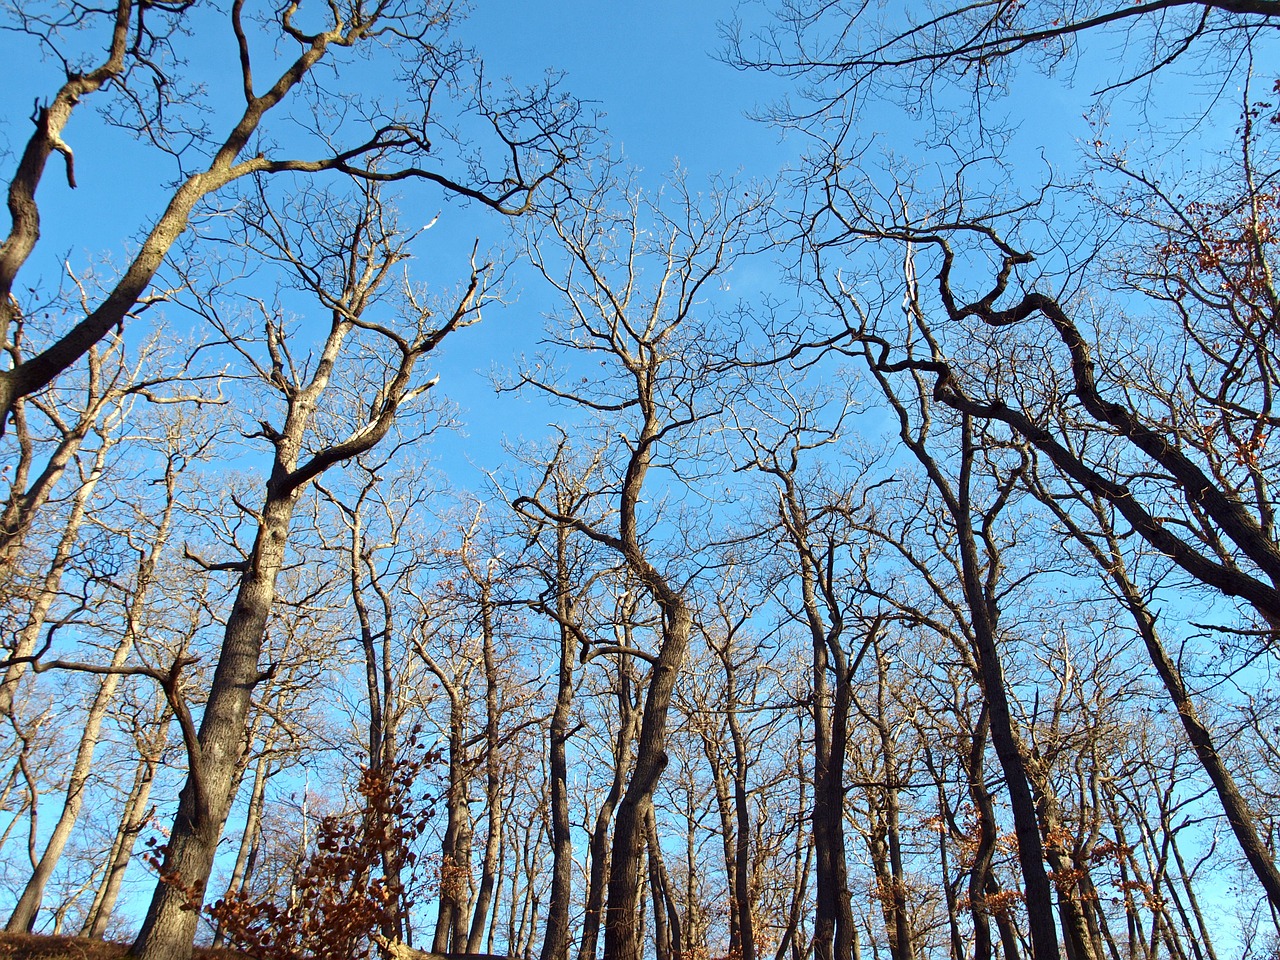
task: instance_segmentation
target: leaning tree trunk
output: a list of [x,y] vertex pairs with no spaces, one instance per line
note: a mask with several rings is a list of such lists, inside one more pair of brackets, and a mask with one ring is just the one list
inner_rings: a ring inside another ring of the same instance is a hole
[[596,960],[599,943],[599,931],[602,924],[606,878],[609,866],[610,825],[630,769],[631,744],[635,740],[639,723],[638,710],[632,696],[630,660],[624,656],[619,656],[617,701],[619,706],[619,729],[615,740],[613,774],[609,789],[597,813],[589,841],[589,869],[586,900],[578,960]]
[[[106,872],[82,927],[81,935],[97,939],[104,938],[138,837],[148,821],[147,806],[156,772],[159,766],[160,756],[157,752],[141,757],[136,769],[133,782],[122,811],[120,820],[107,862]],[[167,729],[169,715],[166,711],[163,728]]]
[[270,482],[256,540],[248,559],[226,627],[224,641],[210,689],[187,782],[181,792],[176,820],[160,866],[161,877],[133,950],[141,960],[187,960],[198,924],[199,913],[225,821],[232,803],[253,691],[262,678],[258,664],[275,595],[275,581],[283,563],[290,523],[299,492],[296,487],[281,495]]
[[642,946],[635,924],[635,915],[639,900],[640,866],[646,842],[645,822],[656,786],[668,759],[665,749],[667,717],[677,678],[688,648],[692,625],[692,613],[683,600],[663,584],[659,595],[663,613],[662,641],[659,655],[652,670],[646,695],[631,780],[618,807],[611,856],[605,926],[605,960],[643,960]]
[[[33,927],[48,883],[77,822],[84,799],[103,720],[121,679],[119,673],[108,673],[102,679],[84,722],[80,743],[67,784],[63,807],[41,855],[6,925],[8,932],[30,931]],[[110,662],[112,671],[123,668],[133,649],[149,599],[159,555],[166,548],[174,506],[175,466],[171,459],[165,474],[167,497],[151,546],[139,560],[133,595],[127,607],[123,633]],[[104,438],[94,473],[98,476],[108,443]]]

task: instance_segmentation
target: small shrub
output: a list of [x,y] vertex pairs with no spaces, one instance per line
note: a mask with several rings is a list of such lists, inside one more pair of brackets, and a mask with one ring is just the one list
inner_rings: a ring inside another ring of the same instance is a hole
[[232,895],[206,908],[206,913],[224,929],[231,944],[258,960],[353,960],[366,956],[377,936],[395,940],[411,904],[408,885],[394,877],[412,878],[417,858],[412,845],[427,827],[433,811],[431,803],[414,799],[412,788],[422,767],[438,757],[428,753],[420,760],[395,762],[380,769],[365,769],[357,789],[364,802],[354,816],[326,816],[319,822],[314,849],[294,868],[290,892],[285,902]]

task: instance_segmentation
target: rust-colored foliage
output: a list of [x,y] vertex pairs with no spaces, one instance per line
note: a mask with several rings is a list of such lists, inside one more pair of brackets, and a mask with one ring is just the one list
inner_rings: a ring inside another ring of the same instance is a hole
[[417,860],[412,843],[423,833],[433,813],[432,803],[414,796],[413,787],[421,769],[438,757],[430,752],[418,760],[403,760],[363,772],[358,788],[364,807],[353,815],[324,817],[319,824],[315,848],[295,868],[287,902],[232,896],[205,909],[209,916],[221,924],[233,945],[258,960],[350,960],[367,957],[374,935],[397,930],[412,904],[405,884],[388,879],[386,867],[394,864],[396,873],[412,878]]

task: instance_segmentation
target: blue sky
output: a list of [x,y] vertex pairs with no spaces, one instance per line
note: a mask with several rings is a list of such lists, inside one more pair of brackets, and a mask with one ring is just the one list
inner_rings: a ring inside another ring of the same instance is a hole
[[[480,3],[456,28],[456,37],[480,51],[491,79],[510,77],[516,84],[535,83],[547,69],[565,73],[564,86],[598,110],[615,149],[643,171],[642,182],[655,186],[678,162],[695,189],[716,173],[773,179],[802,146],[748,115],[793,87],[792,81],[734,69],[717,59],[723,45],[720,26],[740,9],[735,0],[658,0],[641,4],[590,0],[528,0],[522,3]],[[66,258],[81,272],[105,258],[119,264],[134,238],[157,216],[167,196],[160,186],[176,169],[95,115],[101,94],[80,106],[66,133],[76,153],[79,190],[69,190],[54,164],[40,187],[45,236],[22,277],[30,283],[43,276],[50,287]],[[485,322],[450,341],[440,364],[441,388],[463,406],[469,439],[438,439],[436,459],[467,455],[491,464],[500,456],[500,434],[525,429],[524,402],[507,397],[497,406],[487,378],[493,365],[511,365],[519,353],[532,350],[552,302],[533,278],[514,275],[515,305],[487,312]],[[461,277],[462,257],[478,234],[484,245],[500,242],[503,227],[489,214],[442,201],[437,193],[409,188],[403,202],[407,222],[441,220],[419,246],[415,278],[445,289]],[[0,33],[0,55],[23,64],[0,92],[0,142],[8,145],[10,167],[27,133],[31,103],[57,89],[57,64],[37,60],[35,47],[23,37]],[[204,76],[213,103],[229,109],[210,118],[214,131],[225,129],[225,116],[237,109],[235,82],[227,83],[225,71],[234,69],[234,43],[224,19],[205,11],[194,44],[184,41],[192,72]],[[1054,154],[1068,148],[1083,126],[1063,121],[1072,115],[1060,81],[1028,75],[1017,99],[1037,104],[1024,126],[1027,161],[1040,168],[1036,146],[1044,142]],[[865,116],[862,132],[884,136],[884,143],[911,157],[913,146],[895,106],[885,106]],[[738,264],[731,282],[735,296],[756,295],[774,284],[775,270],[762,259]],[[526,426],[535,436],[544,432],[537,415]],[[761,7],[746,6],[746,15],[761,16]]]
[[735,4],[721,0],[658,0],[639,4],[602,0],[531,0],[522,4],[480,3],[460,32],[481,51],[493,67],[519,78],[549,67],[565,71],[568,86],[577,96],[597,102],[611,136],[633,162],[651,172],[664,172],[677,159],[697,177],[743,169],[769,175],[785,155],[775,132],[744,116],[783,88],[778,82],[755,74],[743,74],[715,60],[721,45],[718,22],[732,17]]
[[[655,0],[643,3],[596,0],[484,0],[457,32],[485,56],[491,75],[531,83],[547,69],[564,71],[566,88],[599,108],[610,137],[653,185],[679,160],[695,185],[718,172],[771,178],[800,146],[746,115],[788,88],[788,82],[734,70],[715,59],[721,44],[718,22],[732,16],[736,5],[728,0]],[[87,101],[68,128],[67,139],[76,150],[80,189],[70,192],[54,165],[39,192],[46,217],[45,239],[22,278],[30,286],[41,276],[55,277],[65,256],[80,272],[104,256],[119,263],[131,240],[158,213],[164,201],[154,166],[136,161],[141,151],[126,133],[103,125]],[[515,276],[518,298],[513,305],[488,312],[485,322],[454,337],[437,365],[443,391],[461,403],[469,437],[437,437],[429,453],[460,485],[479,486],[482,476],[464,465],[469,458],[482,468],[498,464],[502,435],[540,437],[557,412],[523,398],[495,398],[487,378],[492,364],[508,365],[537,342],[544,312],[555,304],[533,278]],[[1024,70],[1008,108],[1024,118],[1015,158],[1033,172],[1041,170],[1041,153],[1068,169],[1076,162],[1074,142],[1088,130],[1063,79],[1046,78]],[[3,159],[8,172],[26,135],[33,100],[50,95],[60,80],[51,64],[39,64],[28,41],[0,33],[0,53],[11,66],[0,94],[0,135],[11,150]],[[424,239],[414,271],[421,280],[447,287],[460,277],[452,265],[477,230],[493,241],[500,235],[492,219],[446,204],[439,227]],[[867,117],[867,132],[878,131],[904,155],[912,156],[912,138],[890,105]],[[201,66],[232,62],[233,47],[224,23],[220,32],[201,37]],[[750,295],[769,285],[774,274],[767,261],[738,267],[739,275],[753,271],[747,282],[733,282],[734,293]],[[440,208],[438,199],[415,194],[405,214],[429,220]],[[1111,48],[1101,45],[1094,54],[1105,59]]]
[[[732,2],[601,3],[588,0],[530,0],[524,3],[480,2],[454,33],[483,56],[490,80],[509,78],[518,85],[537,82],[548,69],[565,73],[564,87],[600,113],[611,143],[655,186],[678,162],[695,188],[717,173],[773,177],[796,146],[781,142],[777,132],[747,115],[786,87],[774,78],[734,70],[715,58],[721,46],[719,22],[734,15]],[[75,151],[79,189],[69,190],[55,158],[39,190],[44,236],[21,279],[54,287],[65,259],[81,274],[104,259],[118,263],[162,208],[167,196],[161,182],[174,176],[176,168],[94,113],[106,96],[88,97],[73,116],[65,136]],[[511,405],[525,402],[507,397],[498,408],[487,378],[493,365],[509,365],[519,352],[532,349],[551,303],[529,276],[513,276],[516,305],[487,312],[485,322],[452,339],[439,365],[442,389],[464,406],[468,440],[441,438],[435,458],[464,454],[491,462],[500,455],[499,435],[524,419]],[[461,277],[462,257],[478,234],[484,245],[501,242],[504,227],[490,214],[441,201],[438,193],[409,189],[402,204],[407,222],[442,216],[418,248],[415,278],[446,289]],[[0,145],[8,148],[2,162],[11,169],[27,135],[32,102],[50,97],[61,80],[57,63],[41,60],[29,39],[0,32],[0,56],[23,65],[0,90]],[[212,103],[229,109],[210,118],[213,131],[225,130],[225,117],[237,109],[235,83],[217,80],[234,67],[234,42],[225,20],[206,12],[193,44],[183,41],[191,72],[204,75]],[[535,416],[528,427],[537,436],[544,430]],[[259,68],[260,85],[268,70]]]

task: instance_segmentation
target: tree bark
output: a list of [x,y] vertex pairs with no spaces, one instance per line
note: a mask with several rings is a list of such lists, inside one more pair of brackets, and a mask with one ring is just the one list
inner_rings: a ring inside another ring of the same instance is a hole
[[440,889],[436,924],[431,951],[438,953],[463,952],[467,938],[468,889],[470,885],[472,823],[469,808],[470,776],[464,743],[465,723],[465,705],[458,690],[437,673],[450,699],[449,754],[449,781],[446,796],[446,829],[442,840]]
[[[246,820],[233,869],[224,894],[224,898],[246,895],[252,876],[252,863],[255,858],[260,835],[266,784],[272,775],[269,752],[271,745],[269,741],[263,744],[254,767],[254,776],[246,816]],[[225,929],[220,916],[214,930],[212,945],[216,948],[222,946],[225,941]]]
[[557,673],[557,693],[549,728],[550,828],[552,852],[552,873],[540,960],[567,960],[569,948],[569,915],[574,870],[566,746],[571,732],[569,728],[574,698],[574,665],[578,656],[578,617],[569,580],[568,547],[569,529],[563,524],[557,524],[555,530],[555,617],[559,632],[559,659]]
[[634,922],[639,896],[639,867],[645,847],[644,823],[657,782],[668,761],[665,749],[667,717],[676,681],[687,650],[692,628],[692,613],[682,598],[653,572],[650,578],[663,610],[662,640],[659,655],[651,673],[645,700],[631,779],[618,807],[611,854],[605,927],[605,960],[642,960],[642,948]]
[[189,960],[207,882],[231,802],[254,690],[262,678],[258,663],[275,595],[275,582],[284,558],[290,524],[299,493],[297,488],[281,490],[275,482],[269,484],[256,538],[230,614],[198,737],[198,751],[190,758],[194,768],[180,794],[178,811],[161,866],[161,878],[132,951],[139,960]]
[[485,799],[487,826],[486,840],[481,869],[481,877],[474,902],[470,930],[466,943],[466,953],[471,954],[478,952],[482,944],[485,924],[493,895],[503,829],[502,788],[503,770],[500,758],[499,716],[499,681],[495,656],[493,612],[490,584],[486,581],[480,584],[481,592],[479,600],[481,611],[482,655],[486,685],[485,766]]
[[608,791],[597,813],[589,841],[589,870],[579,960],[595,960],[599,944],[599,932],[602,924],[607,875],[609,871],[610,827],[617,804],[621,798],[630,768],[632,745],[638,732],[639,711],[632,694],[632,666],[628,657],[619,655],[617,696],[619,724],[614,747],[613,777]]

